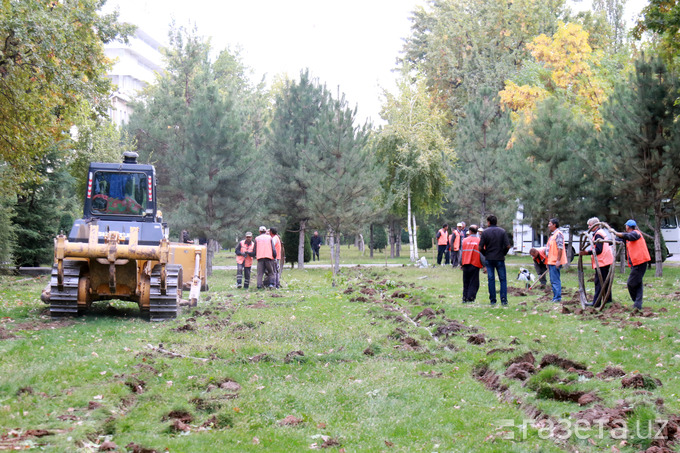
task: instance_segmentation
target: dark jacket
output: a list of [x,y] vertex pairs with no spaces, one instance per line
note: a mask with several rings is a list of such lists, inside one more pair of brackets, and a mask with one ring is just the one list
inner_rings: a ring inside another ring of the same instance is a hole
[[490,226],[482,231],[479,247],[480,252],[485,256],[486,260],[503,261],[507,253],[510,248],[510,244],[505,230],[497,226]]
[[317,250],[320,248],[321,244],[322,241],[321,236],[312,236],[310,240],[310,244],[312,249]]

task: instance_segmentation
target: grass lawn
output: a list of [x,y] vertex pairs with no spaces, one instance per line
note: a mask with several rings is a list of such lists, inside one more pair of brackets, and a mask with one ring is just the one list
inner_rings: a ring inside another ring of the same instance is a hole
[[[564,306],[550,303],[550,294],[538,289],[527,292],[516,280],[517,264],[530,265],[529,257],[509,257],[510,307],[490,308],[484,275],[476,304],[461,305],[462,273],[449,267],[342,268],[337,288],[331,287],[331,269],[285,270],[281,291],[236,290],[235,271],[214,271],[198,308],[185,308],[177,320],[154,324],[140,319],[137,306],[121,302],[98,303],[84,317],[54,321],[38,297],[48,278],[0,277],[0,449],[30,449],[50,451],[102,451],[108,448],[121,452],[308,451],[461,451],[465,452],[640,451],[654,444],[656,431],[680,419],[680,341],[679,336],[680,267],[665,267],[663,279],[645,276],[645,313],[633,316],[625,284],[627,274],[616,274],[613,309],[581,312],[576,304],[577,276],[575,266],[563,272]],[[233,265],[233,252],[219,252],[214,265]],[[342,259],[361,263],[358,252],[342,247]],[[322,263],[330,264],[327,247],[322,247]],[[384,262],[383,254],[372,261]]]

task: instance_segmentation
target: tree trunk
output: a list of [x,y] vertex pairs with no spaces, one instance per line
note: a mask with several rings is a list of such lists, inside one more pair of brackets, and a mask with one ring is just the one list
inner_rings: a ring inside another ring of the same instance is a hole
[[416,261],[419,259],[418,249],[417,238],[417,225],[416,220],[414,212],[412,215],[413,223],[413,241],[415,257]]
[[372,222],[370,225],[370,229],[369,246],[370,258],[374,258],[374,228]]
[[363,256],[365,249],[365,244],[364,240],[363,235],[362,233],[358,233],[355,238],[355,241],[357,249],[361,252],[362,256]]
[[416,258],[416,254],[414,251],[414,236],[413,225],[415,225],[415,220],[412,221],[411,192],[410,194],[410,187],[407,192],[407,229],[409,237],[409,243],[410,261],[415,264]]
[[394,232],[394,220],[390,220],[389,225],[389,236],[390,254],[390,258],[395,258],[395,246],[396,244]]
[[306,220],[301,220],[300,223],[299,241],[298,252],[298,269],[304,269],[304,256],[305,234]]
[[[206,272],[208,277],[212,275],[213,260],[215,252],[215,247],[216,241],[213,239],[208,239],[207,247],[206,265],[207,269]],[[190,270],[191,274],[189,275],[193,275],[193,269]],[[183,278],[191,278],[186,276]]]
[[401,239],[401,229],[399,221],[395,221],[395,229],[394,229],[396,248],[396,258],[400,257],[401,247],[402,246]]
[[654,234],[655,268],[655,277],[663,277],[663,260],[661,248],[661,222],[663,214],[662,209],[661,203],[657,203],[655,207],[654,220]]

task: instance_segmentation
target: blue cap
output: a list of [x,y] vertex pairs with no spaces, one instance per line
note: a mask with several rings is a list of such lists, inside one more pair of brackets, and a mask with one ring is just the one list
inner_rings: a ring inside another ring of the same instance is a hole
[[629,227],[634,228],[638,225],[637,224],[635,220],[630,219],[624,224]]

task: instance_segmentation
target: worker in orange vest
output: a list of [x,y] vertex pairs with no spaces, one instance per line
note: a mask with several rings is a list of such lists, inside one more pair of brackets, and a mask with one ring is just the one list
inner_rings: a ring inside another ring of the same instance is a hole
[[567,256],[565,248],[564,237],[563,233],[559,229],[559,219],[553,218],[548,223],[548,228],[551,234],[547,243],[548,253],[546,263],[548,267],[553,295],[552,302],[561,303],[561,278],[560,271],[563,265],[567,263]]
[[461,243],[464,238],[463,225],[462,223],[458,223],[456,229],[453,230],[450,239],[450,247],[451,263],[454,268],[460,266],[461,262]]
[[534,269],[539,277],[540,285],[541,288],[545,288],[547,282],[546,278],[546,274],[548,270],[546,263],[547,259],[546,249],[544,246],[539,248],[531,248],[529,253],[532,257],[534,265]]
[[255,250],[257,262],[257,288],[262,290],[264,276],[267,275],[269,282],[269,288],[273,287],[272,282],[273,272],[273,262],[277,255],[273,239],[267,232],[266,226],[261,226],[259,229],[260,235],[255,240]]
[[638,228],[635,220],[630,219],[625,223],[626,233],[616,232],[615,235],[625,241],[628,263],[631,270],[627,283],[629,294],[634,303],[634,308],[638,310],[642,310],[643,298],[643,278],[651,259],[644,237]]
[[442,227],[437,233],[436,236],[438,247],[437,264],[441,265],[443,255],[445,258],[445,264],[448,265],[449,263],[449,254],[448,250],[449,246],[449,239],[448,224],[445,223]]
[[463,303],[471,303],[475,302],[476,296],[479,289],[479,270],[482,269],[486,272],[484,256],[479,252],[479,243],[480,239],[477,233],[478,230],[476,225],[471,225],[469,229],[469,236],[462,240],[461,266],[463,273]]
[[251,270],[253,259],[256,255],[254,250],[255,244],[253,241],[253,234],[250,232],[246,232],[245,239],[240,241],[237,245],[235,250],[237,265],[237,275],[236,273],[237,288],[241,288],[243,282],[243,288],[248,289],[249,287]]
[[281,266],[279,260],[282,256],[282,244],[280,236],[276,233],[278,232],[276,227],[271,227],[269,231],[273,241],[277,259],[273,263],[273,268],[274,274],[271,283],[275,288],[280,288],[280,284]]
[[595,255],[600,269],[600,273],[595,272],[595,288],[592,305],[600,305],[603,303],[608,303],[612,301],[611,291],[608,296],[607,300],[603,302],[598,300],[602,291],[602,287],[608,276],[611,266],[614,262],[614,255],[605,230],[599,227],[600,222],[597,217],[592,217],[587,222],[589,231],[596,228],[596,230],[593,235],[595,246],[595,250],[581,250],[578,255],[591,255],[591,265],[593,269],[597,268],[595,260],[592,256]]

